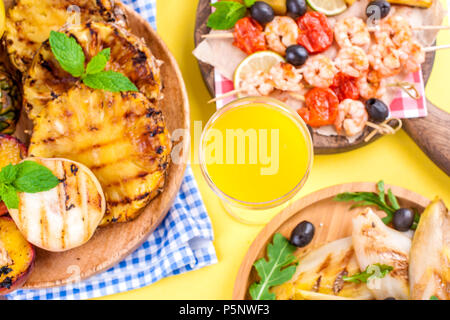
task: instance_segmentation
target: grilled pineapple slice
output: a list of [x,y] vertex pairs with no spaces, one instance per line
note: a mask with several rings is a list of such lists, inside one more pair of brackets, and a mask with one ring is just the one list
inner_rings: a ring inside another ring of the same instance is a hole
[[[161,97],[161,86],[159,64],[143,41],[135,36],[130,34],[124,29],[110,24],[97,22],[78,25],[71,25],[61,31],[75,38],[82,47],[88,61],[106,47],[111,49],[111,57],[106,69],[122,73],[129,78],[152,103],[156,104]],[[25,105],[30,119],[35,119],[46,104],[68,90],[77,83],[76,79],[62,69],[53,54],[47,40],[39,50],[25,79],[24,90]]]
[[17,0],[16,5],[9,10],[7,14],[5,35],[5,39],[9,55],[12,62],[21,72],[25,72],[31,63],[35,53],[43,42],[48,39],[51,30],[58,30],[71,20],[77,10],[76,5],[79,9],[81,23],[88,21],[88,20],[114,22],[119,24],[125,27],[127,25],[125,16],[120,7],[114,4],[113,0]]
[[58,186],[48,191],[32,194],[21,192],[19,208],[9,210],[11,216],[26,239],[33,244],[46,250],[56,252],[65,251],[82,245],[92,237],[104,214],[106,207],[106,203],[102,189],[98,181],[91,171],[82,164],[64,159],[30,158],[26,161],[34,161],[49,168],[61,182]]
[[143,94],[135,92],[121,93],[113,93],[92,89],[80,84],[47,105],[36,121],[29,149],[30,155],[42,157],[62,157],[83,163],[92,170],[99,180],[104,190],[107,202],[107,211],[102,226],[111,222],[124,222],[135,218],[151,199],[155,197],[163,187],[171,149],[170,139],[162,114]]

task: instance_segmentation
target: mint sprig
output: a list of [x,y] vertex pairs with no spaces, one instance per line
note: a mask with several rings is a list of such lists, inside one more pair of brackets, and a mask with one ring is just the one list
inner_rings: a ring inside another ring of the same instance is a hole
[[0,171],[0,198],[5,204],[8,209],[18,209],[19,205],[19,199],[18,192],[31,193],[36,193],[50,190],[57,186],[60,182],[58,178],[53,174],[51,170],[44,166],[33,161],[25,161],[15,165],[9,164]]
[[206,25],[210,28],[218,30],[225,30],[233,28],[238,20],[245,17],[247,11],[247,7],[237,2],[229,1],[221,1],[210,5],[216,8],[215,12],[211,14]]
[[59,63],[62,69],[69,73],[76,78],[80,78],[85,85],[93,89],[98,89],[113,92],[138,91],[137,87],[131,82],[129,78],[118,72],[112,71],[105,71],[106,66],[110,58],[111,52],[110,48],[105,49],[100,52],[90,60],[85,68],[85,62],[86,58],[82,48],[74,38],[68,36],[64,33],[51,31],[49,40],[52,52]]

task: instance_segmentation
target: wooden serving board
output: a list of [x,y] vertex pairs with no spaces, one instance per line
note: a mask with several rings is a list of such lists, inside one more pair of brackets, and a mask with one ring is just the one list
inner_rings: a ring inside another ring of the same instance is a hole
[[[37,255],[34,269],[24,288],[29,289],[44,288],[63,285],[73,281],[82,280],[108,269],[121,261],[139,247],[162,221],[170,209],[182,183],[189,155],[190,140],[182,138],[178,141],[174,141],[174,145],[180,145],[179,161],[170,164],[164,191],[145,208],[137,219],[131,222],[118,224],[98,229],[92,239],[81,247],[62,253],[54,253],[36,248]],[[164,86],[163,91],[164,97],[162,108],[169,131],[172,132],[177,129],[185,129],[188,133],[190,124],[189,105],[186,90],[182,76],[176,61],[162,40],[146,21],[131,8],[124,6],[132,33],[144,39],[155,57],[164,62],[161,68],[161,76]],[[24,137],[23,126],[19,125],[16,136]],[[6,1],[6,6],[10,5],[12,1]]]
[[[450,176],[450,145],[447,140],[450,135],[450,114],[436,107],[427,99],[428,114],[427,118],[403,119],[404,129],[410,136],[427,155],[433,161],[446,173]],[[378,135],[368,142],[364,142],[364,138],[371,132],[367,127],[363,134],[358,139],[351,143],[344,137],[335,136],[327,137],[316,133],[312,133],[315,151],[316,154],[330,154],[344,152],[359,148],[368,144],[376,140],[382,136]],[[210,0],[199,0],[197,11],[195,33],[194,35],[196,47],[202,40],[202,35],[207,34],[211,31],[207,26],[206,23],[211,12]],[[211,95],[215,97],[214,74],[214,68],[209,65],[199,61],[199,66],[206,85]],[[427,54],[426,62],[422,66],[422,70],[425,83],[427,83],[434,62],[435,52]]]
[[[364,182],[344,184],[330,187],[313,193],[295,202],[273,218],[259,234],[251,245],[242,263],[235,281],[233,300],[246,300],[251,299],[247,291],[252,283],[259,281],[259,277],[253,267],[256,260],[266,256],[266,247],[272,240],[274,233],[280,233],[289,238],[292,231],[300,222],[306,220],[314,224],[316,229],[313,240],[308,246],[297,251],[297,255],[332,241],[351,236],[352,218],[360,212],[361,208],[350,210],[351,204],[333,201],[334,196],[343,192],[354,192],[361,191],[372,192],[376,191],[376,184]],[[421,213],[431,201],[424,197],[411,191],[396,186],[386,186],[387,190],[390,187],[398,199],[401,206],[415,208]]]

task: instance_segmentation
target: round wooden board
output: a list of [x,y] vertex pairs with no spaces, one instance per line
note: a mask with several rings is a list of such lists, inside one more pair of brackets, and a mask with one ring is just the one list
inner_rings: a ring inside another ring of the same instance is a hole
[[[148,205],[137,219],[131,222],[113,225],[98,229],[92,239],[81,247],[62,253],[54,253],[36,249],[37,253],[34,270],[23,288],[30,289],[45,288],[67,284],[72,281],[85,279],[108,269],[121,261],[139,247],[162,221],[170,209],[182,183],[189,155],[190,140],[182,138],[178,141],[174,141],[174,145],[178,144],[180,150],[178,163],[171,162],[164,191]],[[165,44],[144,18],[140,16],[131,8],[124,6],[132,33],[144,39],[156,58],[164,62],[161,68],[161,77],[164,84],[162,108],[169,131],[172,132],[177,129],[183,129],[189,132],[190,120],[188,99],[183,79],[177,63]],[[25,140],[24,125],[19,123],[18,131],[15,135]]]
[[[428,115],[426,118],[404,119],[404,129],[425,153],[445,172],[450,176],[450,144],[448,144],[448,138],[450,135],[450,114],[436,107],[427,99]],[[312,135],[316,154],[330,154],[344,152],[359,148],[373,142],[382,136],[378,135],[368,143],[364,142],[364,138],[371,132],[367,127],[362,136],[351,143],[344,137],[334,136],[329,137],[313,133]],[[202,40],[202,35],[207,34],[211,31],[207,26],[206,23],[211,12],[210,0],[199,0],[197,11],[195,33],[194,35],[196,47]],[[214,68],[209,65],[199,61],[199,66],[206,85],[211,95],[215,97],[214,76]],[[422,70],[425,83],[427,83],[434,62],[435,52],[427,54],[426,62],[422,65]]]
[[[314,224],[316,228],[314,239],[307,247],[298,250],[296,253],[298,255],[309,249],[315,248],[332,241],[347,237],[351,235],[352,219],[362,208],[350,210],[350,203],[336,202],[332,198],[339,193],[346,192],[354,192],[361,191],[372,192],[376,191],[376,183],[359,182],[339,185],[320,190],[298,200],[272,219],[259,234],[250,247],[239,269],[235,283],[233,295],[233,300],[246,300],[251,299],[248,293],[249,286],[256,281],[259,281],[259,277],[253,267],[254,262],[259,259],[266,256],[266,247],[272,240],[274,234],[278,232],[289,238],[292,230],[302,221],[307,220]],[[398,199],[401,206],[416,208],[421,213],[430,201],[424,197],[411,191],[399,187],[391,186],[386,186],[386,188],[391,188]]]

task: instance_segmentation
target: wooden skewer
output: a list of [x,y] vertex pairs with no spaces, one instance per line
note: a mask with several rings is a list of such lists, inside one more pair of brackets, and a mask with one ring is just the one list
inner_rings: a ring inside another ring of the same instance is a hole
[[412,27],[413,30],[441,30],[450,29],[450,26],[438,25],[431,25],[427,26],[420,26]]
[[[208,101],[208,103],[212,103],[235,95],[240,93],[244,93],[246,91],[242,89],[236,89],[216,97]],[[305,97],[295,92],[287,91],[286,93],[290,95],[293,98],[301,101],[305,101]]]
[[202,38],[205,39],[232,39],[234,38],[234,34],[232,33],[209,33],[211,34],[206,34],[202,35]]
[[426,52],[431,52],[443,49],[447,49],[450,48],[450,44],[446,44],[448,45],[433,46],[427,47],[423,49],[425,53]]

